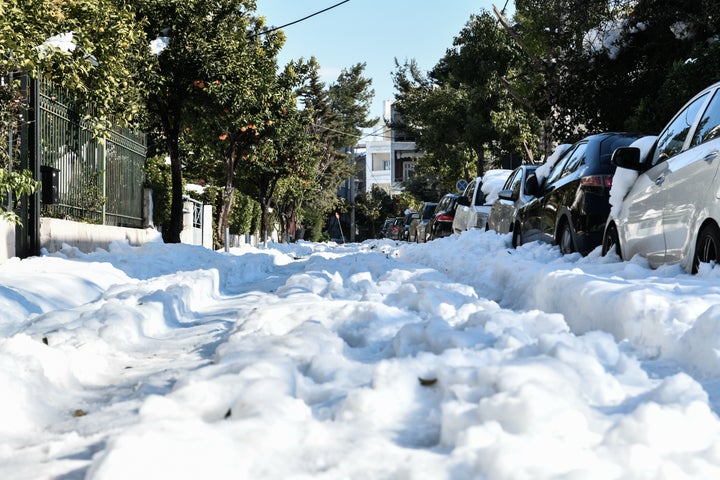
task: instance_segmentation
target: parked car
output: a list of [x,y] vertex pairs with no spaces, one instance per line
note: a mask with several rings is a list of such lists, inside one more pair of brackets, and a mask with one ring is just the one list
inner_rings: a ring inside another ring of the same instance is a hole
[[409,212],[404,216],[403,229],[401,236],[402,240],[408,241],[409,237],[409,232],[410,226],[413,220],[420,217],[418,212]]
[[496,232],[504,234],[512,231],[515,222],[518,209],[534,197],[525,190],[526,182],[528,175],[534,172],[538,167],[538,165],[522,165],[514,170],[508,178],[493,203],[487,221],[487,228]]
[[[425,241],[425,226],[433,214],[438,203],[436,202],[424,202],[423,207],[418,217],[412,220],[408,232],[408,241],[420,243]],[[421,230],[421,235],[418,235],[418,230]]]
[[616,215],[609,217],[603,236],[603,254],[614,249],[625,261],[638,254],[646,258],[652,267],[680,263],[687,272],[696,273],[700,263],[717,262],[720,250],[720,178],[717,171],[720,166],[720,83],[716,83],[700,92],[684,105],[659,135],[645,157],[637,147],[617,148],[612,159],[617,166],[637,172],[638,176],[628,189]]
[[495,192],[500,190],[513,170],[505,169],[494,169],[486,172],[482,177],[478,177],[470,182],[458,200],[458,207],[456,211],[451,230],[455,233],[460,233],[467,230],[476,229],[486,229],[487,225],[487,219],[490,213],[491,207]]
[[458,204],[459,194],[450,193],[443,196],[437,205],[432,216],[425,226],[424,231],[426,241],[451,235],[454,231],[452,226]]
[[378,234],[378,238],[387,238],[388,236],[389,231],[390,227],[394,224],[395,220],[395,218],[389,218],[384,221],[384,222]]
[[405,217],[396,217],[393,221],[392,225],[388,229],[387,238],[395,240],[401,240],[402,236],[402,232],[404,231],[404,221]]
[[538,170],[528,175],[525,185],[526,192],[535,197],[518,209],[513,229],[512,246],[538,240],[558,245],[563,253],[579,252],[585,255],[602,243],[603,232],[610,208],[609,195],[615,166],[609,161],[616,148],[629,145],[643,135],[631,133],[617,133],[613,132],[591,135],[572,145],[552,167],[545,178],[538,182]]

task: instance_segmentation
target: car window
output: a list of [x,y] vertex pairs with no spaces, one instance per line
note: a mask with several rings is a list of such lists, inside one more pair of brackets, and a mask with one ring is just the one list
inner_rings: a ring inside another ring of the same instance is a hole
[[698,128],[693,138],[691,146],[696,146],[714,139],[720,137],[720,92],[716,92],[708,107],[705,111],[702,118],[699,123]]
[[474,206],[479,206],[484,204],[486,198],[485,194],[482,190],[482,182],[480,181],[476,181],[475,183],[478,191],[477,190]]
[[434,204],[429,204],[424,207],[422,214],[422,219],[429,219],[433,214],[437,205],[437,204],[432,203]]
[[563,169],[561,176],[567,175],[575,171],[580,165],[584,164],[586,156],[586,152],[588,145],[587,143],[580,143],[575,149],[569,157]]
[[569,158],[573,155],[574,151],[577,147],[575,147],[568,150],[553,166],[548,174],[547,178],[544,183],[544,185],[549,185],[553,183],[559,179]]
[[468,185],[465,190],[464,195],[466,197],[470,200],[472,199],[475,188],[477,182],[473,180]]
[[681,151],[692,125],[701,107],[706,100],[707,94],[705,94],[695,100],[676,116],[674,120],[666,128],[660,135],[657,144],[653,158],[652,165],[656,165],[674,156]]
[[510,190],[512,189],[512,185],[515,180],[521,173],[521,168],[517,168],[506,180],[502,188],[504,190]]
[[522,169],[517,169],[507,180],[503,188],[505,190],[510,190],[513,192],[513,196],[518,197],[520,193],[520,189],[522,177]]

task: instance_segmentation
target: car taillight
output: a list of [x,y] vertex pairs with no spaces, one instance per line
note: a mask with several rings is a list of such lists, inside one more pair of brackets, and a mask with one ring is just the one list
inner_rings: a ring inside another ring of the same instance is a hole
[[581,177],[580,182],[581,186],[588,187],[603,187],[610,188],[612,185],[612,176],[608,175],[593,175],[589,176]]
[[447,222],[448,221],[453,221],[453,217],[449,215],[443,214],[440,215],[439,214],[436,220],[439,221],[443,221]]

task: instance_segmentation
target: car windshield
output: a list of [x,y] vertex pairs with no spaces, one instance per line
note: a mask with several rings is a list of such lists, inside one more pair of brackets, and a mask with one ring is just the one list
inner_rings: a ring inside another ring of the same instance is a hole
[[425,206],[422,213],[422,219],[427,219],[431,218],[434,212],[437,205],[438,204],[427,204],[429,205],[425,205]]
[[610,166],[611,162],[610,161],[612,154],[617,148],[629,145],[639,138],[641,137],[637,135],[614,135],[602,140],[600,144],[600,157],[599,155],[600,164],[604,166]]

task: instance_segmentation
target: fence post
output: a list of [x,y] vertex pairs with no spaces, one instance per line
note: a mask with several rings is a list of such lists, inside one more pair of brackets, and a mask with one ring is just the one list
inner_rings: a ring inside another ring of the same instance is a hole
[[106,225],[107,203],[108,194],[107,185],[107,173],[106,140],[103,136],[102,138],[98,139],[98,153],[100,157],[101,170],[102,174],[101,176],[102,188],[102,197],[104,200],[102,203],[101,211],[102,225]]

